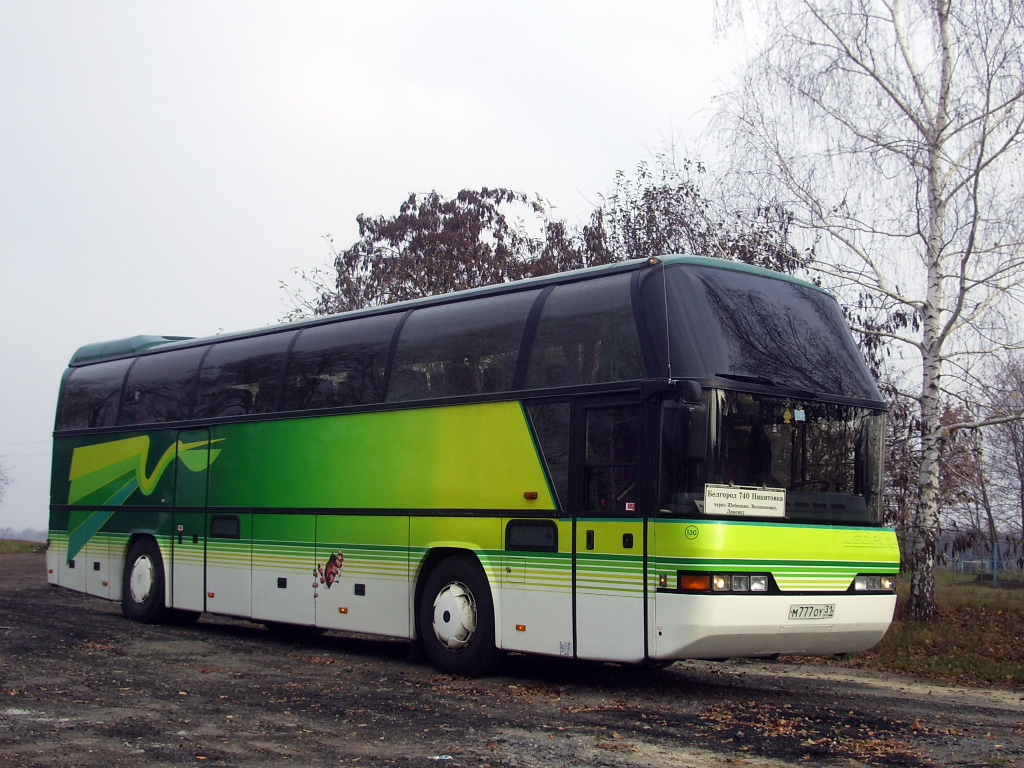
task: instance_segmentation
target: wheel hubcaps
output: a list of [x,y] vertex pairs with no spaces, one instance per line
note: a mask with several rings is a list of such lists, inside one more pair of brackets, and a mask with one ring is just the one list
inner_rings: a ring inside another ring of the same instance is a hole
[[149,555],[142,555],[134,562],[130,576],[130,591],[132,599],[138,604],[143,604],[151,594],[155,581],[155,567]]
[[455,651],[464,649],[470,642],[476,629],[477,621],[476,602],[471,592],[462,583],[453,582],[441,589],[433,603],[433,630],[440,643],[449,649]]

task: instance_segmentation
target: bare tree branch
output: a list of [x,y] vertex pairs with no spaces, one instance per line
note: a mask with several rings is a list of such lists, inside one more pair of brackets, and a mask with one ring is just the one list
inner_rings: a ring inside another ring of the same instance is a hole
[[[933,566],[939,520],[940,464],[944,443],[954,432],[1003,423],[980,413],[980,390],[966,386],[983,353],[1005,352],[1020,345],[1020,328],[1000,340],[991,319],[1020,305],[1024,284],[1024,197],[1019,180],[1024,154],[1024,28],[1014,0],[827,0],[766,0],[764,17],[771,28],[764,49],[752,58],[737,90],[722,97],[719,124],[730,142],[736,179],[757,179],[747,186],[769,194],[793,210],[793,223],[813,244],[814,260],[808,265],[826,285],[852,301],[867,294],[854,329],[915,351],[919,387],[909,394],[917,405],[918,489],[913,519],[905,521],[911,534],[912,612],[920,618],[934,618]],[[960,402],[968,418],[950,418],[941,404],[950,397]]]

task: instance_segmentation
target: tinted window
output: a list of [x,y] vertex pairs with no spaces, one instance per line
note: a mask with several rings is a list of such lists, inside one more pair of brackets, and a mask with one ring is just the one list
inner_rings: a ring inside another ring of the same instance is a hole
[[391,402],[417,399],[491,393],[510,390],[520,344],[528,313],[539,291],[529,291],[415,310],[404,325],[397,346],[386,400]]
[[558,552],[558,532],[556,524],[549,520],[511,520],[506,527],[506,550],[515,551],[543,551]]
[[705,287],[708,303],[721,327],[730,363],[728,372],[751,376],[762,376],[777,382],[793,382],[817,391],[854,396],[874,396],[874,384],[846,327],[837,303],[824,293],[789,282],[757,280],[754,276],[722,270],[708,270],[698,274]]
[[213,516],[210,521],[210,534],[211,538],[220,538],[237,539],[241,538],[241,527],[239,518],[234,516]]
[[118,360],[74,369],[64,382],[56,424],[57,430],[95,428],[114,425],[125,375],[132,360]]
[[292,334],[278,333],[266,336],[222,342],[214,345],[204,362],[200,375],[195,416],[200,419],[272,412],[275,408],[283,372],[286,350]]
[[675,265],[666,269],[667,288],[658,280],[650,280],[650,291],[645,287],[652,318],[664,318],[666,297],[671,318],[669,345],[673,374],[684,377],[739,376],[770,380],[774,384],[818,392],[876,400],[882,399],[845,323],[837,302],[825,293],[799,283],[731,269]]
[[357,319],[302,330],[290,353],[281,410],[300,410],[363,404],[379,402],[383,399],[386,362],[392,336],[401,315],[395,314]]
[[640,408],[633,406],[591,410],[587,412],[586,425],[585,483],[586,487],[585,507],[587,511],[607,514],[632,515],[637,513],[636,499],[637,462],[639,450],[639,428]]
[[199,347],[148,355],[137,358],[128,375],[118,423],[124,425],[182,420],[187,418],[194,388],[196,370],[205,348]]
[[645,376],[643,360],[630,297],[630,273],[556,287],[545,302],[531,352],[526,380],[526,388],[537,388],[639,379]]
[[546,404],[529,405],[527,409],[535,438],[541,449],[546,469],[558,503],[564,510],[568,497],[568,477],[570,406],[568,402]]

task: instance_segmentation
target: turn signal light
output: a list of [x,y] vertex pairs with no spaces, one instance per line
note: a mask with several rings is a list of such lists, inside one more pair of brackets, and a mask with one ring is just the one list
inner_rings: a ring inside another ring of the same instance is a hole
[[685,591],[696,591],[705,592],[711,590],[711,578],[708,574],[679,573],[679,589]]

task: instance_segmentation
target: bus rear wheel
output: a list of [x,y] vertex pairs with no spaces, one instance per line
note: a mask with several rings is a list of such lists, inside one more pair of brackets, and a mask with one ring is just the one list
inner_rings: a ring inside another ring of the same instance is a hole
[[425,650],[434,665],[441,671],[471,677],[490,673],[497,665],[499,655],[494,639],[494,611],[487,579],[475,559],[468,556],[455,556],[442,561],[431,573],[422,592],[418,615],[420,636]]
[[165,591],[164,568],[159,548],[153,539],[147,537],[136,540],[129,549],[122,578],[122,611],[127,618],[144,623],[161,623],[171,618],[171,613],[165,604]]

